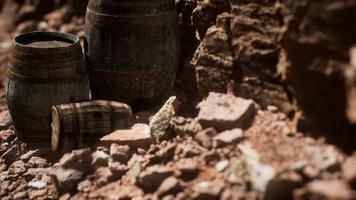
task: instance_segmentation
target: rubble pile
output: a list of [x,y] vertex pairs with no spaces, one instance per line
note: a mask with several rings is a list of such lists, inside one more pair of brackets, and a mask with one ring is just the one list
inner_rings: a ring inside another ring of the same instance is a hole
[[[146,124],[135,124],[130,130],[119,130],[102,138],[102,144],[95,148],[75,150],[62,156],[57,163],[52,163],[42,150],[17,150],[16,160],[12,160],[5,156],[11,147],[3,145],[10,141],[7,130],[0,132],[2,145],[6,150],[1,152],[2,164],[0,198],[5,199],[138,199],[256,199],[263,197],[267,199],[303,199],[312,197],[318,199],[355,199],[355,189],[356,172],[354,166],[356,156],[349,157],[322,140],[315,140],[295,131],[295,122],[290,120],[273,105],[264,110],[252,101],[225,94],[210,93],[207,99],[198,105],[199,115],[190,119],[175,115],[171,116],[163,115],[161,111],[156,115],[171,120],[166,130],[171,130],[170,135],[157,143],[150,134],[152,129]],[[170,110],[173,101],[169,100],[161,110]],[[217,114],[229,110],[233,114],[224,116]]]

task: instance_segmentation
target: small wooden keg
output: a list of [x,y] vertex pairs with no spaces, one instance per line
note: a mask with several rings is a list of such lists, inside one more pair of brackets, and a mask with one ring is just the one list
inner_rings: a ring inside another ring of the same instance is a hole
[[132,113],[130,106],[122,103],[112,101],[96,100],[97,101],[92,101],[59,105],[52,107],[52,130],[51,147],[53,151],[67,152],[74,149],[91,146],[98,142],[101,137],[118,129],[125,129],[129,127]]
[[17,131],[18,137],[25,142],[32,144],[42,144],[50,146],[50,121],[51,106],[59,104],[68,103],[76,101],[83,101],[89,99],[89,83],[84,58],[78,37],[70,34],[53,32],[31,32],[19,36],[14,39],[10,59],[7,79],[5,83],[7,103]]
[[172,90],[175,78],[176,69],[178,61],[177,22],[177,15],[174,0],[122,0],[118,1],[110,0],[90,0],[87,8],[85,30],[85,50],[92,94],[93,99],[106,99],[124,102],[132,105],[136,102],[157,102],[165,99]]

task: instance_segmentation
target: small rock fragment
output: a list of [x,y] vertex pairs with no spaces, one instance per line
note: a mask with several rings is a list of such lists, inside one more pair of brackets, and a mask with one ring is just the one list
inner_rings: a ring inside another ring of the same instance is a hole
[[200,124],[205,128],[213,127],[218,130],[222,131],[235,128],[247,128],[251,123],[256,113],[256,108],[255,103],[251,100],[242,99],[229,94],[225,94],[215,93],[211,92],[206,100],[200,103],[197,107],[200,111],[197,118]]
[[133,148],[139,148],[146,147],[153,143],[150,132],[150,128],[148,125],[144,124],[135,124],[131,129],[127,130],[119,130],[112,133],[101,138],[101,142],[105,144],[110,145],[114,143],[121,145],[127,145]]
[[197,141],[203,146],[207,148],[211,148],[213,145],[213,137],[217,135],[217,131],[213,128],[208,128],[196,134],[195,139]]
[[37,180],[36,178],[34,179],[26,185],[28,185],[28,187],[33,188],[38,190],[43,189],[47,186],[46,182],[42,181],[43,180]]
[[79,170],[87,171],[92,161],[92,154],[90,149],[88,147],[87,149],[75,150],[70,153],[65,154],[60,160],[59,163],[61,167],[66,168],[78,169]]
[[160,197],[162,197],[169,194],[173,194],[174,195],[181,191],[181,188],[180,183],[178,179],[172,176],[173,177],[168,177],[168,178],[164,180],[157,190],[157,195]]
[[181,103],[179,102],[175,96],[174,97],[170,97],[160,110],[152,117],[149,124],[151,132],[151,134],[155,141],[158,142],[167,137],[167,131],[166,131],[170,125],[170,122],[178,110]]
[[155,165],[148,168],[139,175],[139,184],[147,191],[155,191],[161,184],[165,179],[173,175],[174,172],[172,168],[165,166]]
[[218,172],[221,172],[225,170],[229,165],[229,160],[225,160],[218,162],[215,167]]
[[124,185],[120,185],[120,183],[114,182],[103,187],[98,190],[94,191],[89,195],[90,199],[132,199],[136,197],[141,197],[144,195],[143,191],[139,188],[135,186]]
[[251,181],[254,188],[258,191],[262,193],[264,193],[266,190],[269,182],[275,178],[276,174],[276,172],[271,166],[261,163],[259,155],[252,147],[249,143],[244,143],[246,144],[242,144],[238,145],[238,147],[242,153],[246,162],[247,166],[247,169],[251,177]]
[[39,157],[31,157],[29,161],[26,163],[26,167],[27,166],[30,168],[44,168],[48,166],[48,164],[47,160]]
[[100,167],[95,173],[96,181],[99,186],[102,186],[107,185],[107,184],[116,180],[114,175],[108,167]]
[[215,182],[203,181],[205,182],[201,182],[194,186],[193,189],[194,193],[192,195],[192,199],[198,200],[201,199],[219,199],[219,197],[225,185],[224,184],[222,181],[213,181]]
[[356,189],[356,154],[354,154],[354,155],[346,160],[342,167],[342,174],[343,178],[345,178],[350,184],[353,189]]
[[103,151],[99,151],[99,150],[95,152],[94,152],[92,156],[92,165],[96,168],[103,167],[108,165],[108,161],[110,156],[106,153]]
[[325,199],[346,200],[351,200],[355,197],[352,191],[345,182],[344,182],[340,180],[336,180],[324,181],[316,180],[307,185],[307,187],[297,192],[295,200],[296,199]]
[[114,143],[114,144],[111,145],[110,150],[110,154],[113,160],[124,164],[125,162],[126,164],[129,159],[130,147],[127,145],[119,145]]
[[234,144],[242,140],[244,136],[243,133],[244,132],[240,129],[235,129],[231,130],[228,130],[218,134],[218,135],[213,138],[214,143],[214,147],[215,146],[219,147],[231,144]]
[[84,175],[83,173],[75,169],[65,169],[61,167],[54,169],[51,171],[51,175],[55,178],[56,178],[58,185],[59,189],[66,192],[71,190],[75,189],[77,184],[81,181]]
[[10,167],[8,171],[11,173],[9,174],[20,175],[24,174],[27,170],[25,163],[22,161],[15,161]]
[[86,193],[91,191],[92,184],[91,181],[87,180],[83,180],[85,181],[80,182],[77,187],[77,190],[82,192]]

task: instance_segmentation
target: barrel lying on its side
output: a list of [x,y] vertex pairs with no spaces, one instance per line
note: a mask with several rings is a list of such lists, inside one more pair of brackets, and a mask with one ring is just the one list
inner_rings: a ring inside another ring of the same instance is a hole
[[118,1],[108,0],[90,0],[88,6],[86,15],[85,36],[85,51],[90,79],[92,95],[94,99],[105,99],[125,102],[130,104],[138,100],[142,100],[148,102],[154,102],[158,100],[163,100],[172,90],[176,72],[178,51],[177,32],[177,17],[174,0],[122,0]]
[[129,127],[132,113],[131,108],[127,105],[122,103],[110,101],[99,100],[95,101],[92,101],[59,105],[52,107],[52,131],[51,146],[53,151],[67,152],[74,149],[96,145],[94,144],[99,141],[100,137],[110,133],[118,129],[125,129]]
[[14,40],[10,60],[7,80],[5,84],[6,90],[6,98],[8,106],[18,134],[19,138],[31,144],[43,144],[47,146],[50,142],[50,120],[51,107],[54,105],[89,99],[89,82],[84,62],[84,58],[78,37],[70,34],[50,32],[33,32],[18,36]]

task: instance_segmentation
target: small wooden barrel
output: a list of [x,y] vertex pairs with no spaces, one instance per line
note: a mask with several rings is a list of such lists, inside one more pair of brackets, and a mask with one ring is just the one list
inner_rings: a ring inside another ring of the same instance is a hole
[[85,51],[91,86],[92,96],[95,99],[103,99],[114,100],[129,103],[130,105],[138,100],[142,100],[148,102],[154,102],[158,100],[162,100],[172,91],[178,61],[177,57],[178,53],[177,30],[177,17],[174,0],[122,0],[118,1],[112,0],[90,0],[87,8],[85,30]]
[[132,113],[131,108],[127,105],[122,103],[111,101],[97,100],[95,101],[91,101],[78,103],[74,103],[54,106],[52,108],[52,130],[51,147],[53,151],[67,152],[71,150],[95,145],[101,137],[118,129],[125,129],[129,127]]
[[54,105],[89,99],[89,82],[84,62],[84,58],[78,37],[70,34],[51,32],[31,32],[19,36],[14,39],[10,59],[7,79],[5,83],[7,103],[19,137],[22,140],[31,144],[44,144],[49,146],[50,142],[50,119],[51,107]]

